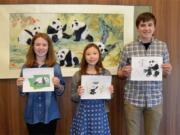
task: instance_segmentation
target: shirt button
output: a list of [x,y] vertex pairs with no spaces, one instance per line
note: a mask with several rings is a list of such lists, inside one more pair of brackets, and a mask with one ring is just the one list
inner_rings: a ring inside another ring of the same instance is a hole
[[39,104],[39,108],[40,107],[43,105]]

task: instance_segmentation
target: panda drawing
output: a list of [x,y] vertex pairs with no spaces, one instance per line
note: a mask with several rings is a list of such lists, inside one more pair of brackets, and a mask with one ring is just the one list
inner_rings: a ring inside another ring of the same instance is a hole
[[50,82],[49,78],[45,77],[38,77],[40,78],[36,78],[36,80],[34,82],[35,85],[40,84],[49,84]]
[[78,57],[76,57],[72,51],[68,49],[64,48],[62,49],[60,49],[56,54],[57,59],[57,63],[59,63],[61,67],[62,66],[70,67],[75,66],[73,67],[79,66],[79,61]]
[[73,34],[75,37],[74,41],[80,41],[82,39],[86,40],[90,42],[93,42],[93,36],[89,34],[88,30],[87,29],[87,25],[83,22],[77,21],[79,20],[74,20],[71,26],[73,31]]
[[160,74],[159,69],[159,65],[157,63],[156,64],[154,60],[150,60],[149,63],[149,65],[147,69],[144,69],[144,74],[145,72],[147,77],[152,76],[156,77]]
[[41,31],[40,26],[36,25],[31,25],[33,26],[29,26],[21,31],[18,37],[18,40],[19,44],[24,45],[30,45],[32,40],[33,36]]
[[92,82],[92,85],[89,91],[89,94],[93,95],[97,94],[98,89],[99,85],[98,87],[99,83],[100,82]]
[[66,27],[67,25],[66,24],[64,25],[63,26],[59,18],[57,20],[53,20],[51,23],[51,24],[48,25],[47,29],[47,33],[54,43],[58,42],[59,41],[63,38],[64,38],[68,39],[72,36],[65,33]]

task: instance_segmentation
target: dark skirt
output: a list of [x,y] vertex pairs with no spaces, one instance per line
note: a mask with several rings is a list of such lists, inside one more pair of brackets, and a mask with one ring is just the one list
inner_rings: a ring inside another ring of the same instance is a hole
[[79,109],[75,115],[73,119],[71,131],[71,135],[110,135],[110,132],[108,118],[107,113],[105,110],[105,101],[103,100],[81,100],[80,104]]

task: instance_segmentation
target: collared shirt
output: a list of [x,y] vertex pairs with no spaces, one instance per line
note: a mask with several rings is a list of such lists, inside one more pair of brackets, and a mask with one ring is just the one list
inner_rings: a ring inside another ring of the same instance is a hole
[[[152,107],[154,106],[162,103],[162,98],[163,100],[162,93],[162,81],[132,81],[127,78],[125,86],[125,91],[124,96],[125,100],[134,105],[140,107]],[[151,56],[162,57],[163,59],[163,63],[169,63],[169,55],[166,43],[163,42],[158,40],[158,39],[153,38],[151,43],[147,51],[141,41],[139,39],[125,46],[122,53],[121,61],[119,65],[119,69],[120,68],[129,64],[132,57],[146,57]]]
[[[60,117],[59,105],[58,105],[56,96],[58,95],[62,95],[64,91],[57,88],[55,88],[55,90],[51,92],[36,92],[22,93],[21,91],[21,95],[27,95],[27,101],[25,111],[25,115],[24,115],[26,123],[33,124],[39,123],[41,122],[46,124],[55,119],[59,119],[61,116]],[[57,64],[55,64],[54,67],[54,76],[58,77],[60,79],[60,83],[63,85],[65,85],[65,83],[61,73],[60,66]],[[48,66],[44,65],[39,68],[47,67]],[[26,68],[26,66],[23,66],[23,68]],[[37,68],[37,65],[36,67],[33,68]]]

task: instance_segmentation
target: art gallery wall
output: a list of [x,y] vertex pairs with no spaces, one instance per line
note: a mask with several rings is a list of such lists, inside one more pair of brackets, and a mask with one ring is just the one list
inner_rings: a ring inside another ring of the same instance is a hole
[[[27,1],[23,0],[1,0],[1,4],[24,4],[22,3],[35,4],[39,3],[48,4],[93,4],[132,5],[147,5],[152,6],[152,12],[156,15],[157,19],[157,23],[156,36],[160,39],[168,43],[168,46],[170,53],[171,62],[173,66],[173,71],[170,77],[164,80],[164,114],[159,133],[159,135],[178,135],[180,132],[180,105],[178,104],[180,101],[180,90],[179,92],[180,84],[179,82],[180,78],[180,52],[179,54],[180,46],[180,40],[179,36],[180,30],[179,23],[180,25],[180,1],[178,0],[104,0],[100,1],[94,0],[60,0],[62,1],[54,0],[31,0]],[[27,131],[24,123],[23,122],[23,116],[25,101],[26,100],[24,97],[20,97],[16,89],[16,79],[1,79],[0,82],[0,135],[26,135]],[[110,107],[111,111],[109,115],[110,124],[112,135],[125,135],[124,116],[122,108],[123,106],[123,89],[124,81],[119,79],[117,76],[113,76],[113,82],[115,89],[114,97],[110,103]],[[71,81],[71,77],[65,77],[66,85],[66,91],[63,96],[59,100],[61,106],[63,117],[58,123],[57,128],[57,135],[68,135],[70,126],[72,120],[73,112],[73,105],[70,99]]]

